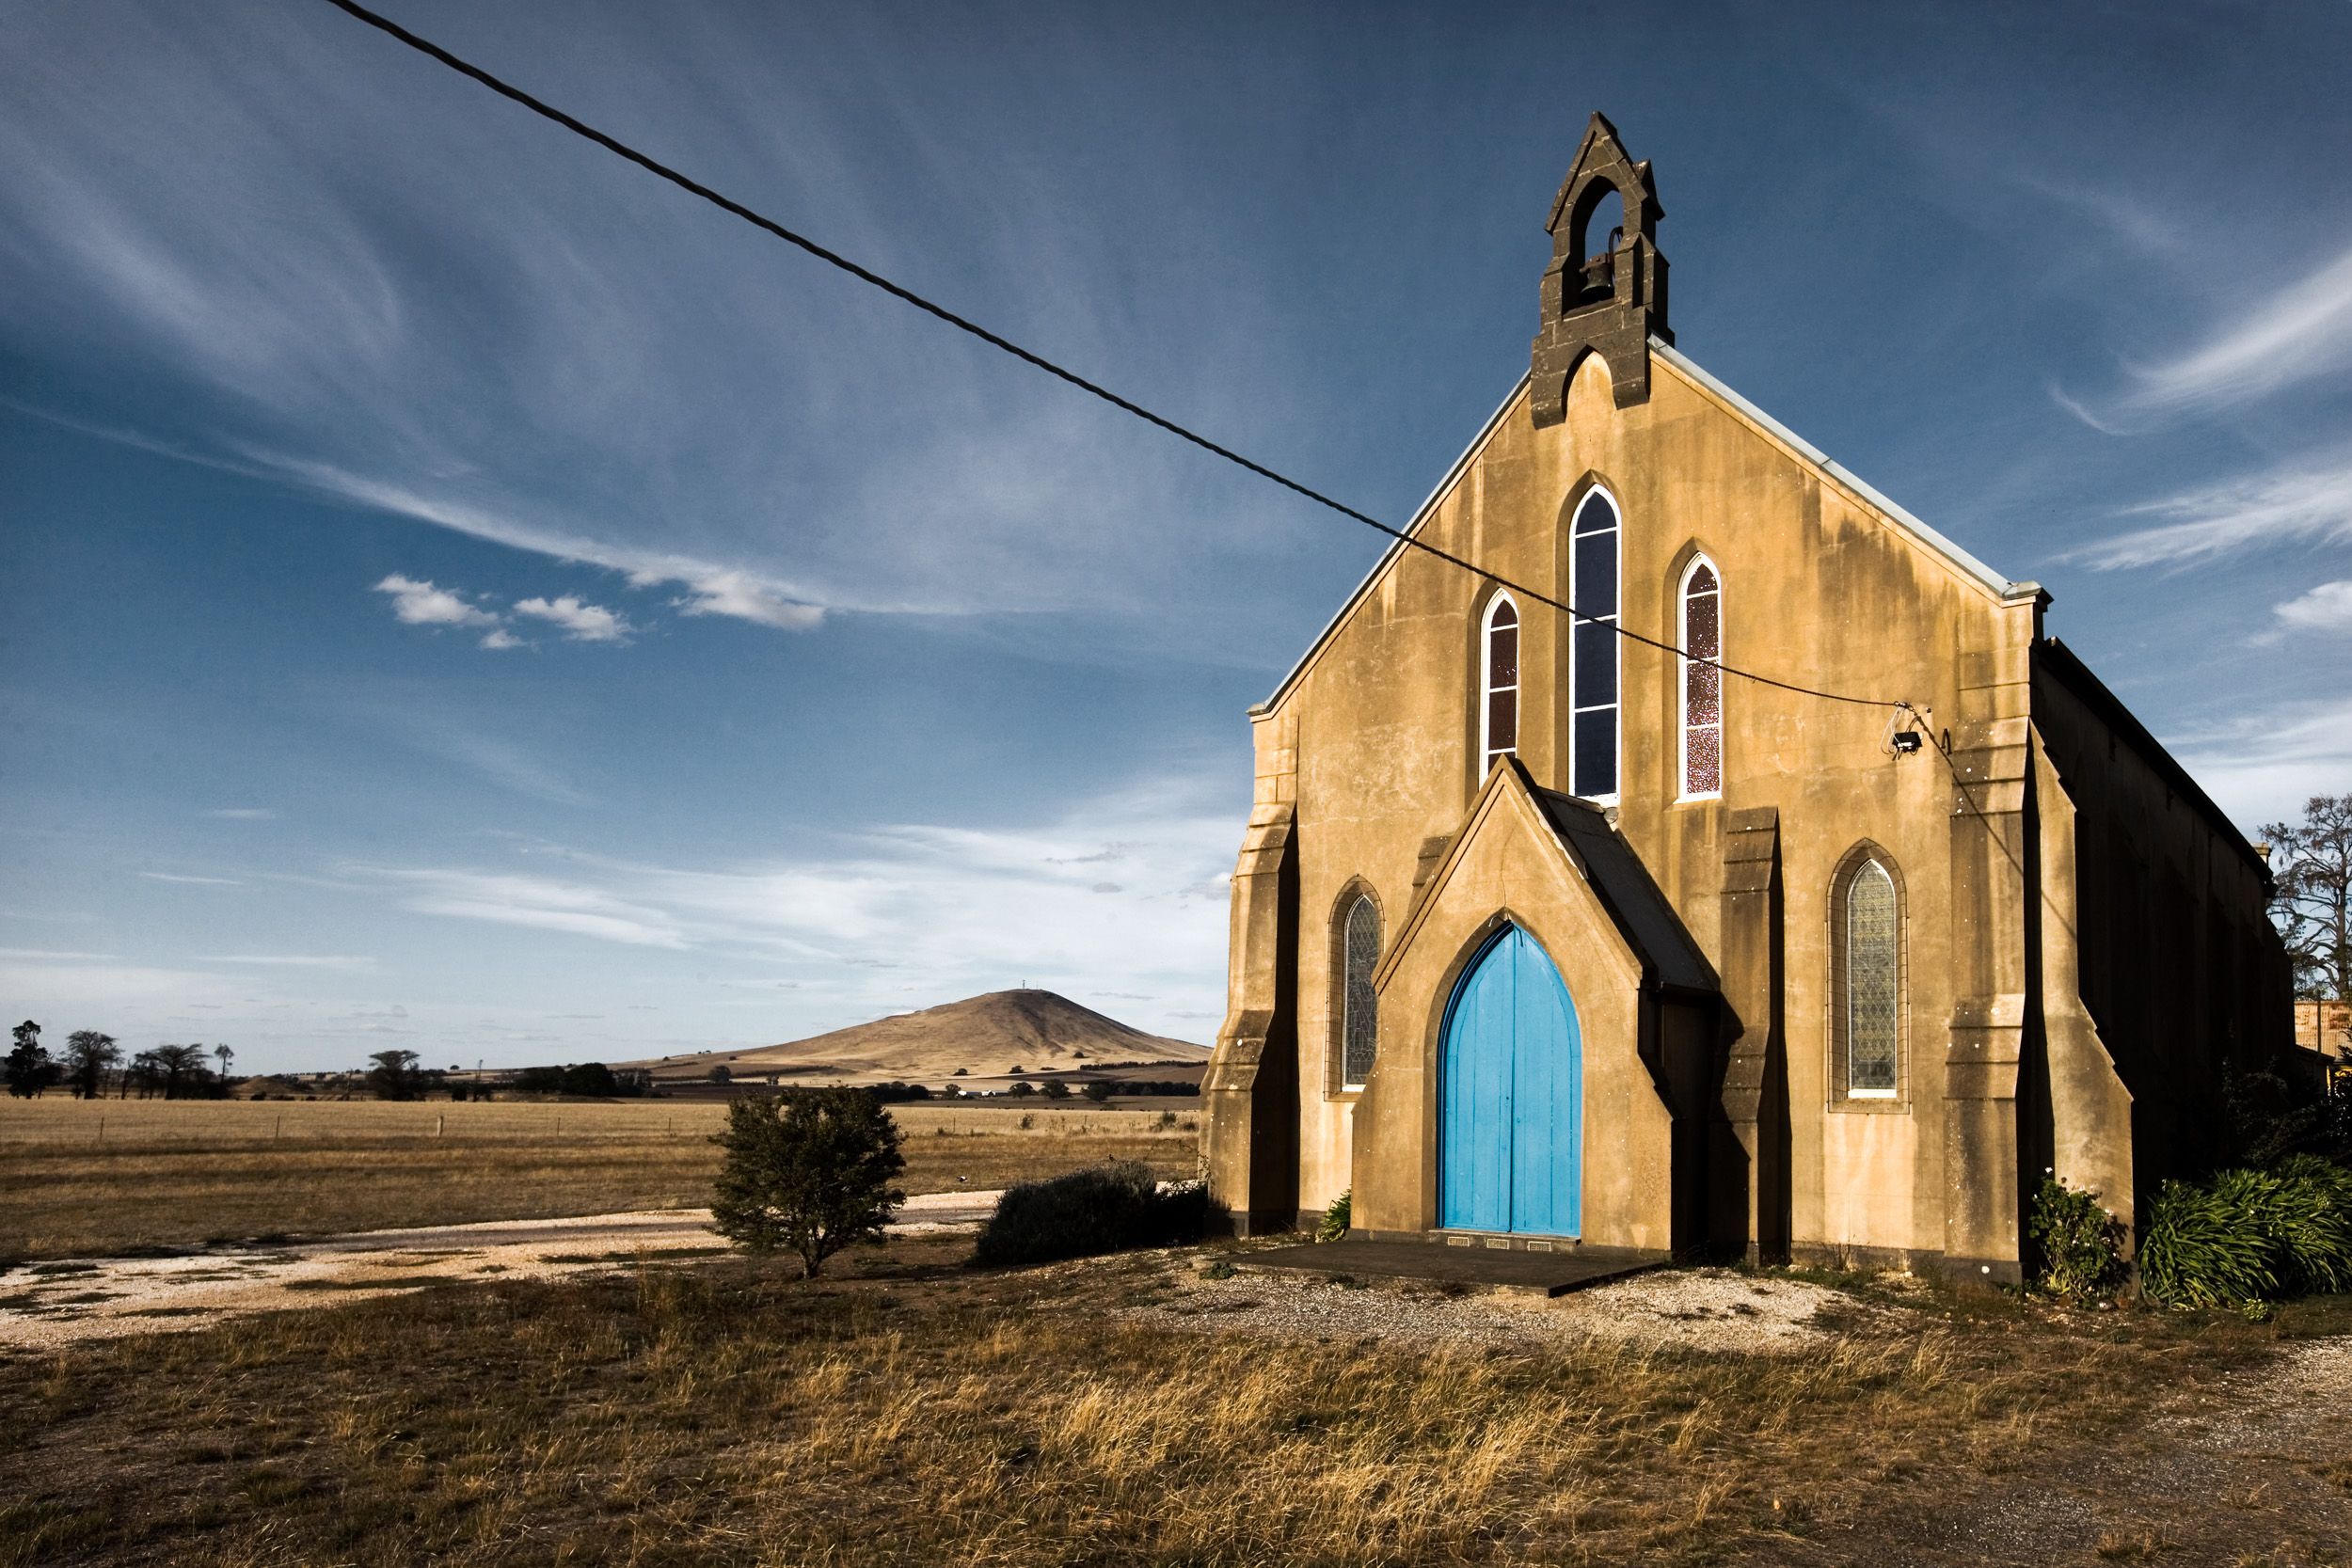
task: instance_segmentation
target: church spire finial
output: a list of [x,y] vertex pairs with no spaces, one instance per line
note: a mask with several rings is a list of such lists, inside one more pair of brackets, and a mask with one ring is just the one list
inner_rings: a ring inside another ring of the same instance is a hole
[[[1539,428],[1565,421],[1566,385],[1586,353],[1599,354],[1609,372],[1617,407],[1646,403],[1649,389],[1649,338],[1674,342],[1667,313],[1667,260],[1657,250],[1656,227],[1662,214],[1648,163],[1631,161],[1608,119],[1595,111],[1546,225],[1554,239],[1554,256],[1542,277],[1540,327],[1532,350],[1532,420]],[[1622,220],[1596,224],[1605,208],[1622,212]]]

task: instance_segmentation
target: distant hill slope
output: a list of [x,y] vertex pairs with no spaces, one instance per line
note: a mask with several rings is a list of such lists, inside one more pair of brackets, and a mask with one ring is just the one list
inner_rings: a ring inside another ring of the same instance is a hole
[[1207,1048],[1176,1039],[1151,1036],[1051,991],[1031,989],[994,992],[773,1046],[618,1064],[651,1069],[659,1078],[698,1078],[721,1063],[739,1075],[777,1072],[789,1079],[945,1081],[961,1069],[969,1078],[997,1078],[1018,1066],[1029,1071],[1065,1070],[1115,1062],[1201,1064],[1212,1054]]

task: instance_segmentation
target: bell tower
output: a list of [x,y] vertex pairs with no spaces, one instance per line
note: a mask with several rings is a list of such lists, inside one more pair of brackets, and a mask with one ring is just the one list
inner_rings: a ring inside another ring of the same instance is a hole
[[[1537,429],[1564,422],[1566,385],[1587,352],[1600,355],[1610,373],[1615,404],[1621,408],[1646,403],[1649,393],[1649,338],[1674,342],[1668,321],[1668,262],[1657,248],[1656,225],[1662,216],[1648,162],[1632,162],[1606,117],[1595,112],[1546,224],[1554,240],[1554,257],[1542,277],[1540,328],[1532,350],[1532,413]],[[1595,224],[1612,196],[1624,215],[1622,225]]]

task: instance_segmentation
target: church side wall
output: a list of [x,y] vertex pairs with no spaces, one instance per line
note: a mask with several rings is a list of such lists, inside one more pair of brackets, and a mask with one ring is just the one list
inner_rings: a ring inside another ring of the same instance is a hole
[[[2233,1156],[2222,1110],[2222,1073],[2273,1069],[2291,1036],[2287,960],[2268,916],[2265,875],[2234,829],[2184,792],[2133,736],[2111,721],[2098,692],[2084,692],[2058,668],[2073,657],[2054,650],[2035,681],[2036,724],[2069,811],[2063,828],[2074,868],[2073,935],[2048,938],[2052,1017],[2069,1004],[2089,1022],[2128,1101],[2134,1161],[2125,1170],[2106,1173],[2119,1197],[2144,1202],[2167,1176],[2196,1176]],[[2069,1147],[2069,1128],[2056,1129],[2061,1153]]]

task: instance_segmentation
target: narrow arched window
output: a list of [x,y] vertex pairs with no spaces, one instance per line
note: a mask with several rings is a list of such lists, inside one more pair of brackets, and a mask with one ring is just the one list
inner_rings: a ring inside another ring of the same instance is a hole
[[1380,915],[1371,896],[1359,895],[1349,911],[1344,927],[1343,958],[1342,1087],[1352,1090],[1363,1087],[1373,1068],[1377,1042],[1377,999],[1371,981],[1380,955]]
[[1899,1003],[1899,899],[1888,869],[1876,859],[1866,859],[1855,868],[1845,889],[1841,996],[1846,1094],[1849,1098],[1895,1098],[1898,1090]]
[[1618,794],[1618,725],[1621,642],[1617,634],[1619,590],[1619,518],[1615,506],[1602,491],[1595,490],[1577,510],[1571,534],[1571,603],[1576,612],[1571,639],[1571,793],[1587,799],[1611,800]]
[[1722,654],[1722,596],[1720,580],[1711,563],[1702,557],[1693,561],[1685,574],[1680,596],[1682,665],[1682,796],[1687,799],[1716,797],[1722,793],[1724,727]]
[[1485,622],[1482,726],[1482,779],[1490,771],[1498,758],[1517,751],[1519,709],[1519,617],[1510,597],[1499,594],[1490,606]]

